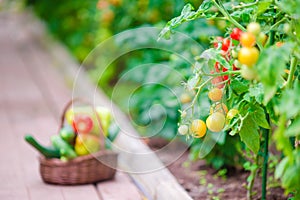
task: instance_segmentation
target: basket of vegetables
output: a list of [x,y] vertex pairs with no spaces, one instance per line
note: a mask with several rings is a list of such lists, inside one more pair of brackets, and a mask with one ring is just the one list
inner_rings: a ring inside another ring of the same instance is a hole
[[[31,135],[26,135],[25,140],[40,152],[41,156],[39,157],[40,167],[40,173],[43,181],[47,183],[66,185],[73,185],[93,183],[114,178],[117,165],[117,153],[111,150],[111,143],[116,137],[119,130],[118,128],[111,118],[111,112],[106,107],[93,107],[81,100],[77,99],[68,103],[63,112],[59,133],[51,137],[52,146],[48,147],[42,145]],[[75,103],[80,103],[79,105],[75,105]]]

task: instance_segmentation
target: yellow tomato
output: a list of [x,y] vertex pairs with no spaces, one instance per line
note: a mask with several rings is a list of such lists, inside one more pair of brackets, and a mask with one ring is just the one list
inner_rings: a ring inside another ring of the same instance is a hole
[[206,131],[207,129],[204,121],[199,119],[196,119],[195,121],[194,119],[191,125],[191,131],[194,135],[194,137],[199,138],[203,137],[206,133]]
[[213,132],[218,132],[222,131],[223,127],[224,129],[225,123],[225,115],[219,112],[216,112],[212,114],[207,118],[206,123],[208,129]]

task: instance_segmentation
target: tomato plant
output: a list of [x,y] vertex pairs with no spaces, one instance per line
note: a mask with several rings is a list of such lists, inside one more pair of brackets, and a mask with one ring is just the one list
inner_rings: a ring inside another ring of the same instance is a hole
[[[166,70],[162,71],[155,67],[139,68],[143,64],[153,63],[165,65],[167,60],[169,60],[168,65],[173,68],[185,77],[192,73],[187,61],[171,53],[150,48],[132,51],[124,56],[118,57],[116,61],[110,64],[108,68],[104,68],[106,61],[110,59],[115,47],[118,49],[133,48],[140,45],[151,44],[157,40],[157,34],[139,32],[139,34],[129,35],[116,41],[106,49],[104,53],[92,59],[94,63],[83,64],[94,83],[99,85],[108,96],[125,112],[130,115],[139,132],[143,135],[153,135],[153,130],[162,130],[157,135],[167,139],[171,139],[175,137],[177,133],[177,123],[179,119],[179,115],[177,112],[181,103],[187,103],[192,99],[187,95],[183,95],[177,103],[176,96],[170,92],[166,92],[165,88],[158,86],[150,86],[144,83],[147,81],[167,86],[172,90],[182,92],[183,89],[178,90],[178,79],[174,74]],[[169,0],[159,1],[155,0],[143,1],[117,0],[97,0],[81,1],[65,0],[63,4],[58,0],[46,1],[26,0],[30,5],[38,16],[45,20],[47,26],[52,33],[66,45],[77,60],[82,62],[97,45],[109,38],[125,30],[151,26],[160,27],[170,18],[179,14],[185,1]],[[201,42],[202,46],[209,46],[209,41],[208,36],[220,34],[220,30],[216,27],[206,22],[205,20],[200,19],[178,28],[182,32],[196,33],[192,38],[196,41]],[[200,53],[194,46],[182,47],[187,42],[179,39],[173,47],[183,49],[182,53],[190,55],[191,59]],[[121,83],[124,88],[119,94],[112,96],[117,84],[124,74],[128,75],[126,80]],[[139,88],[134,95],[128,94],[128,88],[138,87]],[[151,108],[157,104],[161,105],[161,109],[157,109],[149,114]],[[133,98],[132,104],[126,108],[129,96]],[[190,0],[196,6],[201,3],[196,0]],[[143,69],[138,73],[132,73],[136,68]],[[101,74],[101,81],[99,81],[99,74]]]
[[[205,137],[212,137],[213,132],[225,133],[226,138],[239,136],[239,140],[245,146],[240,149],[246,161],[244,165],[245,169],[250,171],[247,188],[247,198],[252,200],[254,180],[261,175],[262,179],[262,199],[266,199],[268,167],[269,143],[274,144],[283,156],[275,171],[275,178],[279,179],[287,194],[291,193],[295,199],[300,199],[300,179],[298,175],[300,171],[300,152],[299,148],[300,142],[300,112],[298,95],[300,91],[299,72],[300,46],[300,10],[295,8],[300,7],[300,1],[285,0],[277,1],[267,0],[242,3],[238,1],[205,0],[196,11],[189,3],[183,8],[181,15],[171,20],[161,32],[160,37],[169,34],[181,24],[200,18],[204,18],[211,21],[226,20],[227,32],[223,35],[216,36],[213,40],[213,45],[196,58],[193,74],[189,78],[186,84],[195,94],[189,106],[184,106],[180,112],[188,113],[181,117],[180,123],[189,124],[200,115],[205,119],[208,130],[203,141],[198,145],[205,145]],[[222,98],[211,98],[212,94],[209,92],[210,114],[207,109],[203,109],[203,96],[211,87],[223,89]],[[199,158],[203,157],[202,151],[197,151]],[[227,114],[227,122],[225,116],[228,106],[230,110]],[[207,160],[211,159],[208,154]]]

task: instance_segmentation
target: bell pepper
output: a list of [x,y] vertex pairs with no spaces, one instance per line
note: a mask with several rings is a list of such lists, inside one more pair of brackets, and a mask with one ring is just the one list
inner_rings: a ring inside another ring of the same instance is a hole
[[75,146],[74,146],[76,154],[80,156],[85,155],[96,152],[100,150],[100,145],[99,138],[96,136],[88,134],[78,134],[75,141]]

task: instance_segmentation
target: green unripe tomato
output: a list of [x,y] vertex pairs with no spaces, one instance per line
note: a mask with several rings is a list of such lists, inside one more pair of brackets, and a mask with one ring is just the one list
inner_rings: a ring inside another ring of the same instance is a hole
[[252,33],[252,34],[257,36],[261,32],[261,28],[259,23],[255,22],[252,22],[248,24],[247,29],[248,32]]
[[285,23],[283,27],[283,29],[284,33],[288,34],[291,30],[291,28],[290,24],[286,23]]
[[188,133],[188,129],[189,129],[187,125],[180,125],[178,129],[179,134],[182,135],[186,135]]
[[257,74],[255,70],[255,69],[247,67],[248,66],[242,66],[241,71],[241,75],[244,79],[249,80],[253,80],[257,78]]

